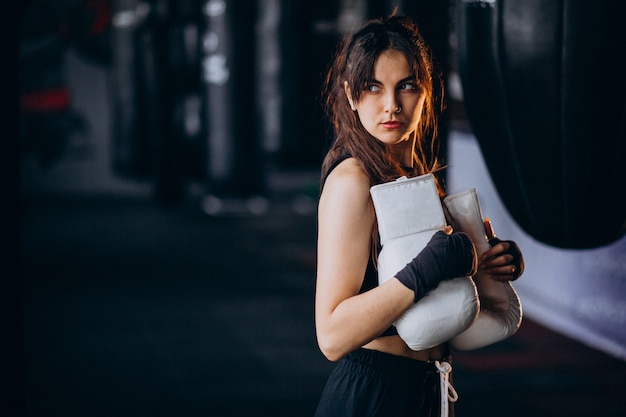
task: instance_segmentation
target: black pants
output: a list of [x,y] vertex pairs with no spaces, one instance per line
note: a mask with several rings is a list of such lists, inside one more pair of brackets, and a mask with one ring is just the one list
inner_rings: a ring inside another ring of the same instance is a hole
[[[437,417],[440,412],[440,398],[439,375],[434,363],[418,361],[373,350],[359,349],[341,359],[331,374],[324,390],[316,412],[315,417]],[[454,416],[452,404],[450,404],[449,415]]]

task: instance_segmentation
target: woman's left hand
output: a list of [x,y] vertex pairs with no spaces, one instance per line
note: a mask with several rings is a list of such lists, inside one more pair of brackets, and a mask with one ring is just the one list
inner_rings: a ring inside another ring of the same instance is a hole
[[497,238],[494,238],[489,241],[492,247],[484,253],[479,260],[479,269],[478,273],[481,275],[487,275],[492,279],[499,281],[513,281],[517,279],[522,275],[524,268],[524,262],[522,253],[519,247],[514,241],[508,240],[504,241]]

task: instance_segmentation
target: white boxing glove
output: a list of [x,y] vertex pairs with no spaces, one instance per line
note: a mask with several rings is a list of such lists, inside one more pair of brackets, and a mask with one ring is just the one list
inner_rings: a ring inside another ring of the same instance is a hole
[[[522,322],[522,309],[520,300],[511,283],[496,281],[488,278],[482,279],[474,277],[482,307],[478,317],[471,327],[451,340],[451,345],[460,350],[467,350],[476,349],[506,339],[516,332]],[[468,235],[474,244],[479,257],[490,247],[476,189],[470,190],[448,196],[443,200],[443,206],[449,223],[458,231],[462,231]],[[491,305],[506,305],[505,309],[491,310],[487,308]]]
[[[378,256],[378,280],[380,285],[391,278],[418,254],[422,251],[433,235],[447,225],[432,173],[410,179],[403,177],[395,181],[374,186],[370,190],[376,213],[382,249]],[[441,344],[469,328],[478,315],[479,309],[477,290],[471,278],[467,277],[460,277],[442,282],[408,310],[394,323],[400,336],[412,350],[424,350]]]

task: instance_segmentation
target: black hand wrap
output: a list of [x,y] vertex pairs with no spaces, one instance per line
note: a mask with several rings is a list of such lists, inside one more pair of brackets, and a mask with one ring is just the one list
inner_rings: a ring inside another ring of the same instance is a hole
[[497,244],[501,242],[505,242],[509,244],[509,249],[505,253],[510,255],[514,258],[511,263],[515,268],[512,280],[518,279],[522,274],[524,270],[524,262],[522,253],[518,245],[514,241],[510,240],[501,240],[495,237],[491,239],[490,238],[489,243],[492,247]]
[[427,245],[417,256],[395,275],[405,286],[415,292],[415,303],[433,289],[443,280],[472,275],[476,273],[478,262],[474,246],[469,237],[463,233],[455,233],[448,235],[441,231],[437,231]]

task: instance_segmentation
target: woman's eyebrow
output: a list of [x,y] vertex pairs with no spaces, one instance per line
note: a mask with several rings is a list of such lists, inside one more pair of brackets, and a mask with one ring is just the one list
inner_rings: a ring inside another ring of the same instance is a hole
[[413,74],[410,75],[400,80],[397,84],[402,84],[408,81],[415,81],[416,79],[415,75]]
[[[397,82],[397,85],[402,84],[408,81],[415,81],[416,78],[414,74],[412,74],[402,79]],[[375,79],[371,79],[368,84],[377,84],[381,85],[384,84],[380,81]]]

